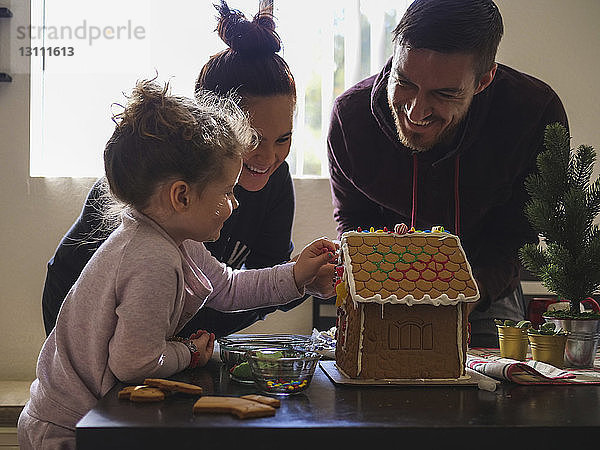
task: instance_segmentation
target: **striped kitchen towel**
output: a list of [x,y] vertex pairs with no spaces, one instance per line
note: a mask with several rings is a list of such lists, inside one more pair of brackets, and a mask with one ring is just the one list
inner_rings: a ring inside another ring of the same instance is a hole
[[483,352],[478,349],[469,350],[467,357],[466,366],[471,369],[495,379],[522,384],[600,384],[600,372],[592,370],[566,370],[541,362],[532,360],[524,361],[518,361],[498,356],[490,353]]

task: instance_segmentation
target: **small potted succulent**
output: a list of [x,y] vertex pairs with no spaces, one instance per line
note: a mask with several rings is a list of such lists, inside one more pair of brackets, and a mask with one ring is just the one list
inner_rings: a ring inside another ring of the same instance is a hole
[[532,358],[536,361],[544,362],[559,368],[564,367],[565,344],[567,340],[568,332],[561,328],[556,328],[556,323],[548,322],[543,324],[538,329],[530,328],[528,331],[528,338],[531,346]]
[[528,342],[527,330],[531,327],[531,322],[526,320],[518,322],[510,320],[503,320],[495,319],[494,321],[497,327],[499,340],[500,352],[501,357],[508,358],[520,361],[525,361],[527,354],[529,340]]
[[557,294],[561,301],[568,302],[570,309],[546,311],[543,315],[544,319],[569,332],[565,352],[565,360],[570,367],[592,367],[600,337],[600,315],[597,310],[592,312],[581,312],[581,306],[587,303],[596,304],[591,297],[600,286],[600,227],[594,222],[600,212],[600,178],[591,181],[596,154],[592,146],[582,145],[571,151],[569,134],[564,126],[557,123],[546,126],[544,138],[545,149],[537,157],[538,172],[530,175],[524,184],[531,199],[525,207],[525,213],[533,228],[542,239],[539,245],[528,244],[521,248],[519,254],[525,268],[540,278],[543,285],[551,292]]

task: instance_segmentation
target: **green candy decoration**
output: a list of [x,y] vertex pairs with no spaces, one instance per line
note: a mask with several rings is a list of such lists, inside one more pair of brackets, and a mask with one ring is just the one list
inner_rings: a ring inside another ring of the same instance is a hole
[[251,369],[248,362],[243,362],[232,368],[231,373],[232,376],[239,379],[252,379],[252,374]]

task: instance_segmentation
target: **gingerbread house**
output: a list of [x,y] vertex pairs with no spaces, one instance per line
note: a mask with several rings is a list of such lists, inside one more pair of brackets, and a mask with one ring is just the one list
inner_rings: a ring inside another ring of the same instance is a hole
[[458,379],[465,376],[465,359],[468,335],[466,303],[476,301],[479,297],[478,288],[458,237],[446,232],[440,226],[426,232],[406,231],[406,226],[397,226],[393,233],[386,230],[356,231],[344,233],[341,239],[340,264],[337,269],[337,329],[336,366],[347,377],[365,379]]

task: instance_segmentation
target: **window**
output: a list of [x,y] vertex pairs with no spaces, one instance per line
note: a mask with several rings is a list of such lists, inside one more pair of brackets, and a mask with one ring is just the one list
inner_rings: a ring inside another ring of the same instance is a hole
[[292,173],[296,176],[328,176],[328,169],[326,151],[326,139],[333,100],[348,88],[362,79],[379,72],[392,52],[391,33],[410,2],[409,0],[339,0],[294,2],[282,0],[276,1],[274,13],[278,20],[278,30],[284,45],[283,55],[290,66],[297,83],[298,101],[292,149],[288,158]]
[[[17,27],[16,36],[22,47],[31,36],[31,157],[30,176],[98,177],[103,173],[102,151],[114,127],[111,104],[125,102],[123,93],[131,89],[137,79],[153,77],[157,72],[161,81],[170,81],[172,92],[192,97],[195,79],[209,56],[225,48],[215,32],[216,14],[213,4],[218,1],[174,0],[168,3],[151,0],[80,2],[73,0],[33,0],[31,27]],[[297,82],[298,98],[292,147],[288,160],[294,176],[328,176],[325,142],[333,99],[355,82],[379,71],[391,53],[391,32],[410,1],[370,0],[306,0],[302,2],[274,0],[274,13],[283,45],[282,55],[290,66]],[[241,10],[250,18],[258,10],[259,0],[229,0],[229,6]]]

